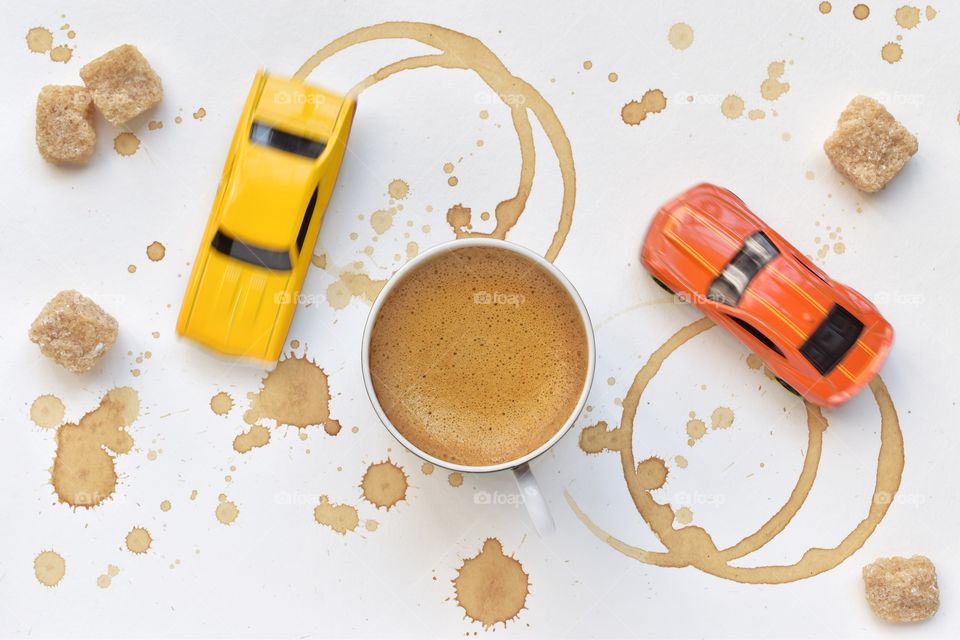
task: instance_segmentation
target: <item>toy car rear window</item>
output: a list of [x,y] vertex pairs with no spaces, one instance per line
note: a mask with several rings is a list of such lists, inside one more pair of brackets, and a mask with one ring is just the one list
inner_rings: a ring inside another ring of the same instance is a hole
[[233,258],[256,266],[278,271],[287,271],[291,269],[291,261],[289,252],[269,250],[250,245],[226,235],[222,231],[218,231],[211,244],[214,249],[223,254]]
[[736,306],[750,283],[763,267],[779,255],[779,251],[762,231],[758,231],[746,239],[742,248],[731,260],[716,279],[710,285],[707,296],[708,299],[728,306]]
[[826,375],[842,360],[859,338],[864,327],[863,323],[840,305],[834,305],[824,320],[808,339],[800,348],[800,351],[821,375]]
[[314,159],[322,154],[326,146],[326,142],[295,135],[259,122],[254,122],[251,127],[250,136],[251,142],[309,158]]

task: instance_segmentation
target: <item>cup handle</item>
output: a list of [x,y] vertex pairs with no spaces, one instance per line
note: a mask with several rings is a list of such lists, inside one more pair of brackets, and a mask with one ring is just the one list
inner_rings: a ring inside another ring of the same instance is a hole
[[527,462],[513,469],[517,484],[523,498],[524,504],[538,534],[542,537],[554,534],[556,526],[545,498]]

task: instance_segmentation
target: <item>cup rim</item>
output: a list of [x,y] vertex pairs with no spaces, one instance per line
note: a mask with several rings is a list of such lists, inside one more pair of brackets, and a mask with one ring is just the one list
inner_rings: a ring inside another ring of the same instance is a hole
[[[487,473],[518,468],[544,453],[559,441],[570,429],[582,413],[592,386],[595,368],[596,347],[591,319],[579,293],[562,272],[544,257],[525,247],[505,240],[490,238],[463,238],[442,243],[429,248],[407,262],[390,277],[372,305],[364,328],[361,353],[361,368],[368,397],[380,420],[397,441],[420,458],[442,468],[465,473]],[[587,368],[582,389],[574,408],[564,423],[549,439],[536,449],[518,458],[497,464],[476,466],[458,464],[433,456],[410,442],[393,424],[384,411],[373,386],[369,363],[369,355],[373,326],[386,299],[399,282],[418,267],[436,256],[453,250],[474,246],[486,246],[502,248],[518,254],[531,260],[543,268],[567,291],[577,308],[584,326],[587,345]]]

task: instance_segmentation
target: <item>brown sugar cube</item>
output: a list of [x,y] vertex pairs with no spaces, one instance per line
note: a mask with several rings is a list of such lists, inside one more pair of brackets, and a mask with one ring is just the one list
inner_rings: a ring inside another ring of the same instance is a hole
[[899,557],[881,558],[863,568],[863,575],[867,601],[876,615],[887,621],[897,623],[923,621],[933,616],[939,608],[939,592],[935,567],[929,559],[923,556],[916,555],[910,558]]
[[865,96],[857,96],[846,107],[839,118],[837,128],[824,144],[824,150],[837,171],[844,175],[859,189],[866,192],[880,191],[895,176],[918,149],[917,138],[908,131],[877,101]]
[[29,332],[30,340],[39,345],[41,352],[74,373],[82,373],[91,369],[117,340],[118,322],[93,301],[74,290],[64,290],[49,301],[31,325]]
[[145,58],[134,45],[124,44],[91,61],[80,69],[80,75],[88,89],[93,93],[93,99],[96,106],[110,123],[118,126],[137,116],[159,103],[163,94],[161,81]]
[[48,85],[43,87],[37,98],[36,113],[36,142],[42,157],[49,162],[60,164],[85,164],[91,157],[95,149],[96,137],[92,96],[86,88],[79,86],[64,86]]

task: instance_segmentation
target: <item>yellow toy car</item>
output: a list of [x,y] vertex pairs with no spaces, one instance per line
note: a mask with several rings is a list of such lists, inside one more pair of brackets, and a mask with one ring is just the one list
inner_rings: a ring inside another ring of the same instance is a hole
[[276,361],[281,353],[311,259],[322,218],[337,179],[356,108],[355,101],[303,83],[259,72],[256,76],[231,143],[222,177],[186,290],[177,324],[177,332],[221,354]]

